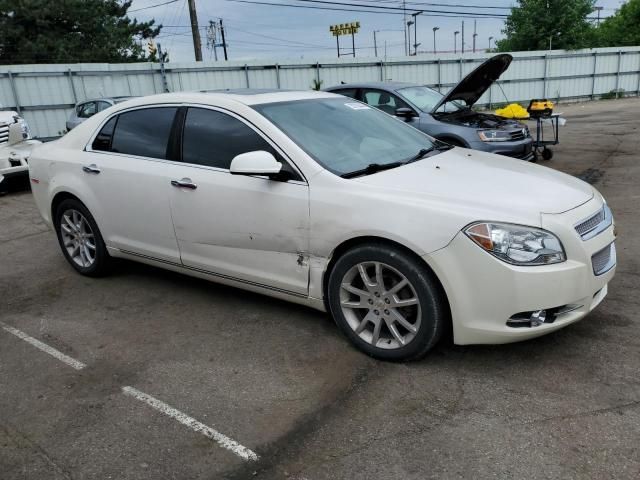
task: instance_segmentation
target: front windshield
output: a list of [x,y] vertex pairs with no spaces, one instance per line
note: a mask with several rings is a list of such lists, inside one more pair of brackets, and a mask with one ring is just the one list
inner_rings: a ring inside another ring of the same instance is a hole
[[[421,110],[427,112],[431,112],[436,105],[440,102],[443,97],[441,93],[427,87],[421,86],[417,86],[413,87],[407,87],[398,90],[398,93],[411,103]],[[438,108],[437,112],[451,112],[466,108],[461,104],[454,101],[449,101]]]
[[403,121],[364,104],[348,98],[323,98],[317,99],[256,105],[254,108],[278,127],[311,156],[326,169],[338,175],[348,174],[366,168],[371,164],[385,165],[407,161],[422,149],[432,149],[434,145],[431,137],[408,125]]

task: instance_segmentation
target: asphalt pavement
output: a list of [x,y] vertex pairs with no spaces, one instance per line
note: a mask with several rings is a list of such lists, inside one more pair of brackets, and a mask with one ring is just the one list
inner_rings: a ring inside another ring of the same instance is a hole
[[640,98],[557,107],[567,119],[552,161],[541,163],[591,181],[606,197],[614,213],[619,234],[617,274],[603,303],[584,320],[553,334],[524,343],[496,346],[455,346],[445,341],[424,359],[413,363],[383,363],[360,354],[343,338],[327,315],[299,306],[139,264],[122,262],[109,278],[91,279],[76,274],[61,255],[54,234],[42,223],[29,191],[12,191],[0,201],[0,479],[362,479],[409,480],[462,478],[537,479],[561,478],[640,479],[640,221]]

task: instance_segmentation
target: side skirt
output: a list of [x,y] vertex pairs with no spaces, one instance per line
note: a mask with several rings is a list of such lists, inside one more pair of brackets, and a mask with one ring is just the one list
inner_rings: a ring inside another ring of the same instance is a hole
[[134,252],[126,251],[111,247],[107,247],[110,255],[114,257],[122,258],[150,265],[218,283],[246,290],[298,304],[310,307],[321,311],[326,312],[324,302],[320,299],[289,291],[216,273],[201,269],[186,266],[176,263],[139,254]]

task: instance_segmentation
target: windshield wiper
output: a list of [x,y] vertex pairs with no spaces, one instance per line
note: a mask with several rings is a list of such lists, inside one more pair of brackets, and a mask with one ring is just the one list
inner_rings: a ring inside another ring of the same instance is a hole
[[423,158],[428,154],[436,149],[436,148],[437,147],[433,146],[432,147],[420,149],[415,155],[407,159],[404,163],[406,164],[414,162],[419,160]]
[[415,155],[404,161],[405,164],[411,163],[422,159],[429,154],[434,151],[444,151],[453,148],[452,146],[441,141],[435,140],[436,143],[431,147],[427,148],[423,148],[418,151]]
[[360,176],[372,174],[381,171],[398,167],[404,164],[406,162],[392,162],[387,164],[372,163],[366,166],[365,168],[340,175],[343,178],[352,178]]

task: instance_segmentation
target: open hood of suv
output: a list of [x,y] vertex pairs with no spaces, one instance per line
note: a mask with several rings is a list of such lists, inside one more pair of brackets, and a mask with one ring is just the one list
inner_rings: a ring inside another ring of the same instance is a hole
[[480,98],[489,88],[508,68],[513,58],[510,54],[498,54],[487,60],[471,72],[455,86],[436,104],[431,113],[436,112],[441,106],[447,102],[455,100],[462,101],[469,107],[476,103]]

